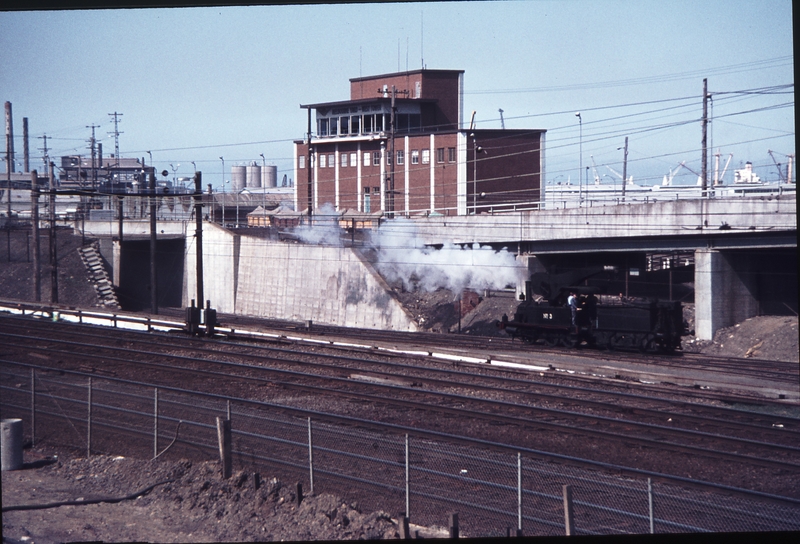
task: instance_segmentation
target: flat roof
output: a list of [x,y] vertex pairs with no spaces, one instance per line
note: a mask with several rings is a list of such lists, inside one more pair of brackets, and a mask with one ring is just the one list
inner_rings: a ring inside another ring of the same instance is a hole
[[432,74],[457,74],[464,73],[464,70],[455,70],[433,69],[416,69],[418,70],[403,71],[399,72],[353,78],[348,81],[352,82],[365,81],[384,78],[401,76],[413,74],[427,73]]
[[[317,109],[323,107],[333,107],[349,105],[362,105],[378,103],[391,103],[391,97],[376,96],[375,98],[360,99],[354,100],[347,100],[331,102],[327,102],[312,104],[301,104],[300,109],[311,108]],[[399,97],[395,99],[396,103],[434,103],[438,102],[438,99],[421,99],[399,98]]]

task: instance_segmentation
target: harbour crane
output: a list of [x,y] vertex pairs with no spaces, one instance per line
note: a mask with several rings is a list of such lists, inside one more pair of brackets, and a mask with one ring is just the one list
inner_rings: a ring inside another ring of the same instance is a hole
[[782,172],[781,165],[775,158],[772,150],[768,150],[768,153],[772,159],[775,164],[777,168],[778,173],[780,182],[785,182],[785,179]]
[[[623,175],[608,165],[604,166],[611,171],[614,174],[621,180],[623,179]],[[628,185],[633,184],[633,176],[631,175],[632,176],[628,176],[627,183]]]
[[715,154],[715,172],[714,185],[720,185],[724,183],[724,176],[733,157],[733,153],[730,153],[725,165],[725,166],[721,175],[718,175],[719,167],[720,154],[719,152]]
[[773,154],[773,151],[768,150],[768,152],[772,158],[778,168],[779,177],[781,182],[788,183],[792,183],[793,175],[793,170],[794,154],[786,154],[775,152],[788,158],[786,170],[786,176],[784,177],[782,172],[780,163],[777,162]]
[[590,155],[591,160],[592,164],[592,168],[594,175],[594,181],[595,185],[599,185],[600,183],[600,178],[598,173],[597,170],[596,164],[594,160],[593,155]]
[[669,174],[664,176],[662,183],[663,186],[671,186],[673,179],[678,172],[681,168],[686,167],[691,173],[691,169],[685,166],[685,161],[682,161],[674,170],[670,168]]

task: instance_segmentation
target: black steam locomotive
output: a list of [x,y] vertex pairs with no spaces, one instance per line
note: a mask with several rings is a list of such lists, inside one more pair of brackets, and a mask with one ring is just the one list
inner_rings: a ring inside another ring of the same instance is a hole
[[[605,297],[602,304],[598,297],[604,289],[599,285],[574,285],[609,268],[592,271],[580,271],[558,276],[547,274],[534,274],[526,284],[525,299],[517,308],[512,320],[506,315],[496,324],[513,338],[520,337],[532,343],[542,342],[549,346],[575,347],[584,344],[611,349],[633,349],[648,352],[663,352],[670,353],[681,348],[681,338],[686,332],[681,303],[677,301],[667,301]],[[570,294],[575,297],[574,311],[567,303]]]

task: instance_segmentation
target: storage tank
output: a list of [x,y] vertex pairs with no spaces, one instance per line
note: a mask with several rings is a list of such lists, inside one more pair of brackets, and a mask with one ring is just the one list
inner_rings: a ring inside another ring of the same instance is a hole
[[269,188],[276,187],[277,181],[277,166],[273,165],[267,165],[262,168],[262,187]]
[[250,165],[246,167],[246,188],[261,188],[261,168],[254,160]]
[[231,183],[232,185],[231,190],[235,192],[243,190],[246,186],[246,167],[237,165],[231,167]]

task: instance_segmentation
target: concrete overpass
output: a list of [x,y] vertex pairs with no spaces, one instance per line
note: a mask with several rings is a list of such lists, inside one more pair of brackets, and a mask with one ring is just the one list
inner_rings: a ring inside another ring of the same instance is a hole
[[795,195],[774,195],[765,197],[668,201],[536,211],[462,217],[428,217],[415,220],[416,237],[426,244],[435,245],[449,242],[490,245],[498,249],[505,247],[521,256],[532,271],[542,266],[534,259],[538,256],[558,254],[694,251],[695,316],[695,335],[702,339],[712,339],[716,330],[759,314],[760,293],[775,275],[777,265],[791,278],[776,288],[786,296],[784,303],[791,311],[797,313],[797,216]]
[[[453,217],[433,216],[385,222],[388,227],[402,230],[428,246],[449,243],[490,245],[517,253],[533,272],[550,256],[586,256],[678,251],[693,252],[697,337],[710,340],[718,329],[761,313],[760,302],[765,287],[781,291],[782,285],[773,288],[769,274],[779,267],[785,277],[791,277],[786,303],[790,310],[797,312],[796,198],[786,195],[769,197],[670,201]],[[203,230],[208,242],[204,247],[206,294],[218,311],[320,321],[346,325],[412,330],[416,327],[407,314],[382,294],[386,287],[372,267],[347,247],[333,249],[299,244],[290,249],[285,244],[260,238],[247,230],[234,232],[206,222]],[[171,285],[183,282],[183,302],[194,297],[194,224],[181,221],[158,222],[159,238],[183,237],[185,263],[180,278],[172,278]],[[87,233],[109,238],[116,235],[114,222],[86,222]],[[149,234],[148,221],[125,221],[126,238],[143,238]],[[115,242],[110,262],[120,263],[118,246]]]

